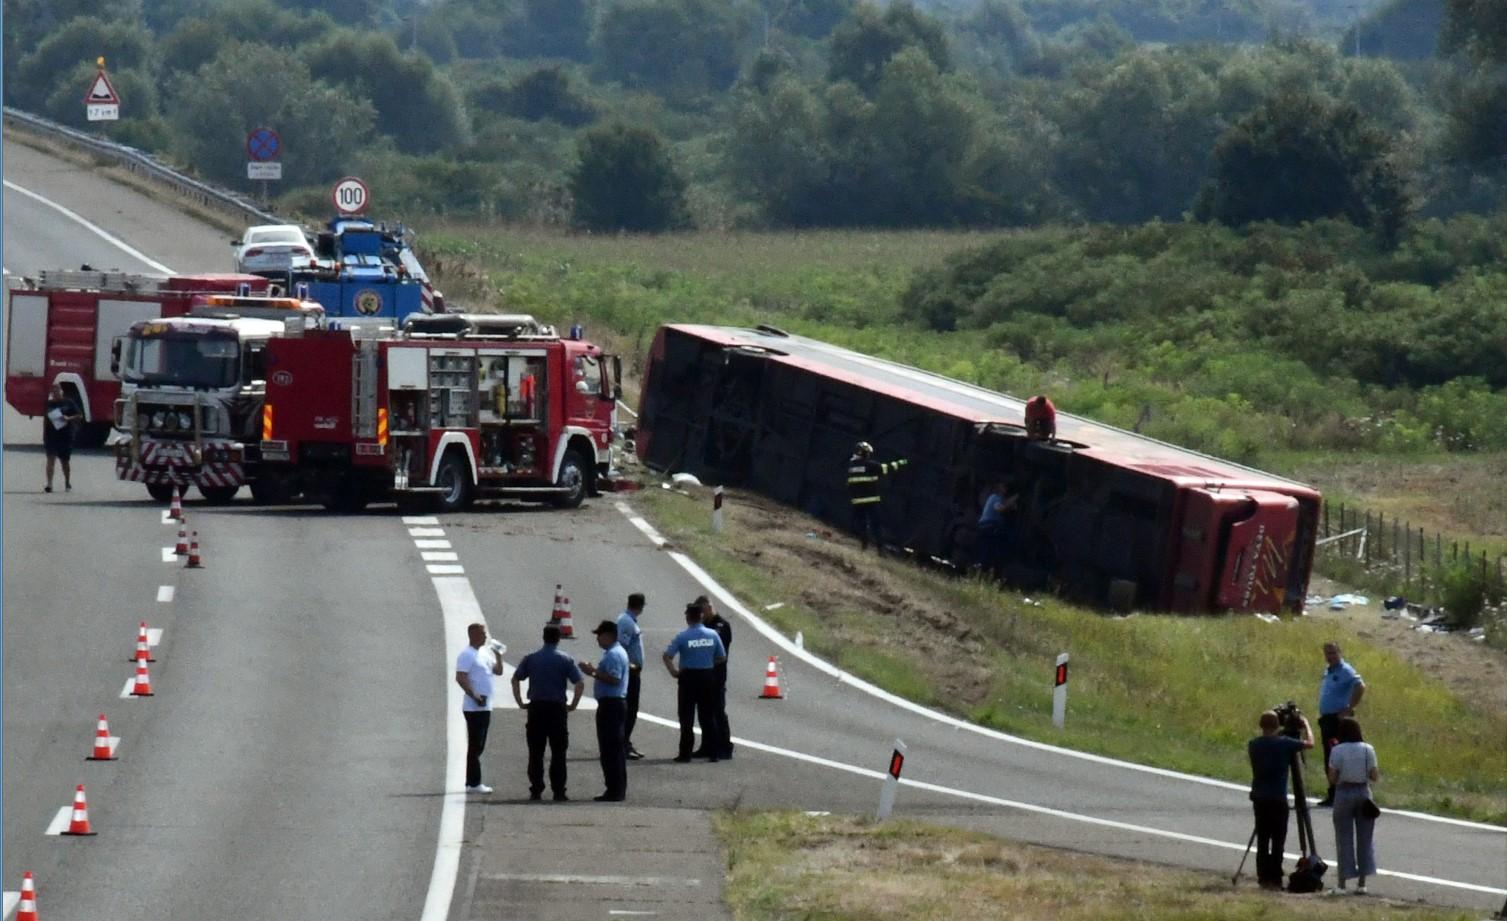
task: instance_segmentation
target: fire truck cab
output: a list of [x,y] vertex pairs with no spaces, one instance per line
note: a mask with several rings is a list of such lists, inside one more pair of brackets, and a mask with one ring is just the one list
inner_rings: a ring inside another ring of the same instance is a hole
[[409,506],[421,500],[446,512],[465,508],[476,498],[523,498],[575,508],[610,472],[621,362],[580,337],[578,327],[568,339],[525,315],[436,314],[411,316],[400,331],[328,330],[270,342],[259,476],[278,478],[334,510],[355,510],[387,496]]
[[[111,368],[123,382],[122,397],[115,402],[115,425],[126,434],[115,446],[118,479],[144,483],[153,499],[163,500],[192,484],[212,503],[229,502],[248,480],[248,466],[255,465],[262,400],[265,388],[266,346],[275,337],[321,325],[324,311],[318,304],[293,298],[216,295],[198,297],[187,315],[139,322],[113,343]],[[254,495],[260,492],[259,484],[251,482]]]

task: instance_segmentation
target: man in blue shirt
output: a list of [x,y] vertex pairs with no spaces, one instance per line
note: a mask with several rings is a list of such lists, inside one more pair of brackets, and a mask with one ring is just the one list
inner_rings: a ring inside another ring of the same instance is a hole
[[[680,731],[679,752],[674,761],[684,763],[691,761],[694,740],[693,727],[698,714],[703,728],[715,725],[716,664],[726,662],[726,650],[718,634],[702,624],[702,607],[693,600],[685,609],[686,628],[676,635],[665,651],[662,658],[671,676],[678,680],[678,712]],[[719,761],[718,752],[713,748],[708,748],[709,761]]]
[[[549,779],[554,801],[567,801],[566,787],[567,769],[566,753],[568,746],[567,714],[575,710],[583,692],[584,680],[573,659],[557,647],[562,632],[556,624],[543,627],[543,646],[523,658],[511,678],[512,693],[519,707],[527,711],[526,736],[528,751],[527,775],[530,787],[530,800],[540,800],[544,789],[543,758],[546,742],[550,751]],[[521,683],[529,680],[529,703],[525,705],[521,693]],[[568,682],[573,686],[570,703],[566,703],[565,689]]]
[[1287,797],[1293,755],[1313,747],[1312,730],[1305,717],[1297,716],[1301,723],[1301,738],[1279,734],[1280,723],[1277,712],[1269,710],[1260,714],[1259,723],[1262,735],[1248,741],[1248,753],[1252,769],[1252,781],[1249,797],[1252,803],[1255,820],[1256,864],[1258,882],[1263,889],[1282,889],[1282,863],[1289,816]]
[[644,757],[633,745],[631,739],[639,708],[642,668],[644,663],[642,635],[638,622],[647,601],[642,593],[632,593],[628,597],[626,610],[617,617],[618,641],[628,656],[629,666],[629,681],[626,697],[626,708],[624,728],[624,738],[627,756],[631,760],[638,760]]
[[[1331,751],[1337,741],[1339,719],[1352,715],[1363,697],[1365,685],[1357,671],[1342,658],[1339,643],[1332,641],[1324,644],[1323,650],[1327,666],[1321,681],[1319,700],[1319,725],[1323,746],[1326,775]],[[1319,808],[1333,806],[1334,789],[1331,784],[1324,799],[1318,803]]]
[[594,799],[599,802],[617,802],[625,800],[627,783],[626,762],[626,744],[624,739],[625,699],[628,685],[629,663],[627,654],[618,641],[618,630],[615,621],[603,620],[593,632],[603,653],[600,662],[594,666],[587,662],[581,662],[582,671],[594,678],[593,694],[597,701],[596,729],[601,763],[606,790]]
[[1015,513],[1019,498],[1010,490],[1008,482],[1001,480],[992,486],[977,523],[977,550],[976,561],[985,572],[996,572],[1007,557],[1013,552]]

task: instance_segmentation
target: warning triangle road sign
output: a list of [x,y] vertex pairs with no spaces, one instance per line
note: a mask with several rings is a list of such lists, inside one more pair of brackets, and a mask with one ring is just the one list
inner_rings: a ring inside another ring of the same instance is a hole
[[104,71],[100,69],[85,100],[88,104],[119,104],[120,100]]

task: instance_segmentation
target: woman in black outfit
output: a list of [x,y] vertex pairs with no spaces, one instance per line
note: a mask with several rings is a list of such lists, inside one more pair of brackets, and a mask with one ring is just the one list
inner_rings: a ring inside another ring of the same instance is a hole
[[66,396],[60,385],[54,383],[49,390],[49,397],[45,406],[43,442],[46,455],[46,481],[45,492],[52,493],[55,464],[60,460],[65,482],[65,489],[71,491],[71,475],[70,464],[74,423],[82,417],[77,405]]

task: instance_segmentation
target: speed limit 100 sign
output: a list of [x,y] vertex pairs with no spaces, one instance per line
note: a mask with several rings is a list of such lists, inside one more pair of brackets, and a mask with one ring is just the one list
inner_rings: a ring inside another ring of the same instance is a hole
[[365,210],[369,201],[369,189],[361,179],[354,177],[346,177],[338,182],[333,189],[333,201],[338,211],[343,214],[358,214]]

